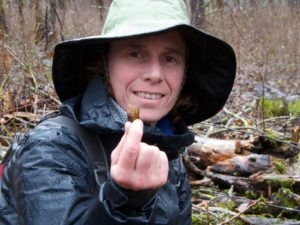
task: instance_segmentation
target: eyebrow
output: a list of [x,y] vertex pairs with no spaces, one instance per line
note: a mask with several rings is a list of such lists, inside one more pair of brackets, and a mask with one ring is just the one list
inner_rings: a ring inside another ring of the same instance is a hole
[[186,53],[186,50],[184,51],[183,52],[178,50],[178,49],[170,47],[165,48],[169,51],[179,55],[184,58]]
[[[127,45],[123,45],[122,48],[124,49],[129,48],[133,48],[142,49],[147,47],[147,46],[143,44],[139,44],[131,42],[127,43],[125,44]],[[165,48],[166,50],[179,55],[184,58],[186,53],[186,51],[183,51],[183,52],[175,48],[171,47],[167,47]]]

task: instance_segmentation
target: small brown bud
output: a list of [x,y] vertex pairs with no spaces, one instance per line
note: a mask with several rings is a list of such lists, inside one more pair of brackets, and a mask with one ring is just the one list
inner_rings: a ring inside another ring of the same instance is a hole
[[137,119],[139,119],[139,108],[134,105],[130,104],[129,105],[129,112],[127,113],[128,115],[128,119],[131,123],[132,122]]

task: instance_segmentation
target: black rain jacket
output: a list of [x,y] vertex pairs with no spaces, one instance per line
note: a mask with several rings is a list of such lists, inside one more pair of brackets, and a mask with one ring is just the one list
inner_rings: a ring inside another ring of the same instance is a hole
[[[63,124],[47,123],[42,122],[25,136],[24,141],[7,165],[0,184],[0,224],[12,225],[126,225],[158,224],[163,225],[191,225],[191,194],[186,173],[180,156],[181,150],[192,143],[194,138],[193,134],[182,124],[175,124],[177,135],[167,136],[160,129],[155,127],[145,126],[144,131],[143,141],[149,144],[154,144],[167,153],[169,160],[169,175],[167,184],[157,190],[134,191],[126,190],[117,185],[110,177],[102,184],[97,184],[92,162],[87,153],[76,132]],[[61,107],[60,112],[76,121],[85,127],[99,134],[104,144],[109,160],[111,152],[118,143],[124,131],[124,125],[115,121],[107,105],[107,96],[100,80],[94,80],[88,87],[83,96],[79,96],[65,101]]]

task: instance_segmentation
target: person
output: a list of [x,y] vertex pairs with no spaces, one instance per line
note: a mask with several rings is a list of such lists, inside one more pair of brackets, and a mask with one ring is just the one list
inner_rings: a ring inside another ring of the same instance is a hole
[[[194,135],[187,127],[213,116],[224,106],[234,83],[236,64],[235,53],[229,44],[190,25],[185,2],[181,0],[113,0],[103,27],[101,35],[76,39],[60,43],[56,46],[53,59],[53,83],[58,96],[62,103],[60,113],[72,119],[81,126],[98,135],[102,140],[109,166],[109,174],[105,182],[97,182],[93,164],[76,131],[63,124],[53,124],[41,123],[28,133],[23,144],[15,153],[5,170],[1,184],[0,213],[1,224],[61,225],[72,224],[100,225],[137,224],[191,224],[191,191],[181,155],[194,140]],[[139,118],[129,123],[127,113],[132,104],[139,109]]]

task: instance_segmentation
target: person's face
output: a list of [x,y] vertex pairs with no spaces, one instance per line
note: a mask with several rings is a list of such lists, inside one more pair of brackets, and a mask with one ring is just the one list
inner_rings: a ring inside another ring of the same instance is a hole
[[130,104],[137,106],[140,111],[140,119],[149,123],[154,124],[168,113],[175,104],[183,83],[185,69],[186,47],[183,39],[177,31],[162,34],[112,42],[109,55],[109,76],[110,82],[116,102],[127,112]]

